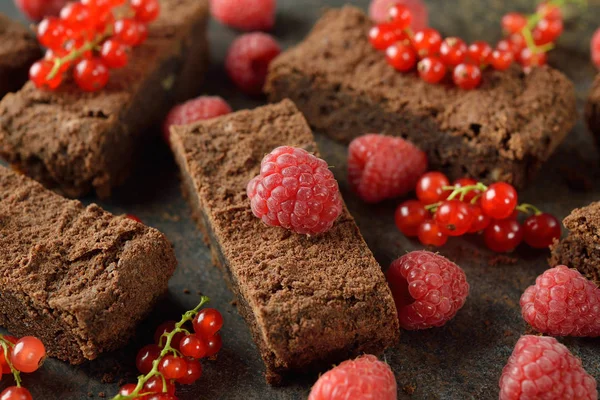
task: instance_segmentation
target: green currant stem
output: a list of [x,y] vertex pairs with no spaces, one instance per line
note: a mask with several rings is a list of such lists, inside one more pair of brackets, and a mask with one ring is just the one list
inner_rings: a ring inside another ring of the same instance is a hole
[[540,210],[535,206],[531,204],[525,203],[524,203],[517,206],[515,210],[528,214],[531,212],[535,215],[539,215],[543,212]]
[[10,359],[10,350],[14,345],[13,343],[5,339],[4,336],[0,334],[0,346],[2,349],[5,359],[9,366],[14,377],[17,387],[21,387],[20,371],[16,370],[13,365]]
[[187,322],[193,320],[203,306],[209,302],[209,298],[205,296],[202,296],[199,304],[192,310],[187,311],[182,317],[180,321],[175,324],[175,328],[170,333],[164,333],[159,340],[160,344],[165,337],[165,345],[158,358],[154,360],[152,369],[148,374],[139,376],[137,385],[133,392],[128,395],[123,395],[119,394],[112,398],[112,400],[131,400],[149,394],[141,392],[146,382],[151,378],[158,375],[160,376],[163,382],[163,393],[167,391],[167,382],[163,375],[158,370],[159,365],[163,358],[170,353],[176,355],[180,355],[179,351],[170,346],[174,336],[179,333],[184,333],[189,334],[189,331],[182,326]]

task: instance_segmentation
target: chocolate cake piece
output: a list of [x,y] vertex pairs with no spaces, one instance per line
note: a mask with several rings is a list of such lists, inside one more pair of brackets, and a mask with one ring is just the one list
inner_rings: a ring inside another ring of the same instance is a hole
[[29,68],[34,62],[42,57],[42,53],[35,38],[24,26],[17,22],[0,13],[0,99],[9,92],[18,90],[27,81]]
[[363,12],[353,6],[326,12],[303,43],[283,53],[271,63],[265,89],[271,102],[287,98],[292,99],[315,129],[345,143],[365,133],[382,133],[406,137],[428,153],[431,169],[443,169],[453,178],[469,176],[486,181],[503,180],[519,186],[524,186],[570,131],[577,118],[574,85],[561,73],[549,67],[537,68],[527,75],[517,65],[504,72],[488,70],[484,74],[482,86],[475,90],[465,91],[453,85],[431,85],[419,79],[415,73],[399,73],[386,63],[384,54],[375,50],[368,41],[367,32],[373,24]]
[[223,270],[238,301],[238,309],[248,324],[266,366],[268,383],[277,384],[285,373],[331,367],[335,363],[361,353],[379,353],[397,340],[399,329],[395,305],[382,271],[364,241],[352,217],[346,209],[330,231],[318,236],[300,235],[284,229],[267,226],[252,214],[246,192],[246,184],[258,174],[263,156],[282,144],[296,146],[314,153],[319,153],[312,134],[303,116],[289,100],[278,104],[240,112],[192,125],[171,128],[172,147],[183,176],[183,191],[190,203],[193,213],[211,248],[214,262]]
[[552,246],[552,255],[550,261],[551,266],[562,265],[577,269],[588,278],[600,283],[600,202],[596,202],[585,207],[573,210],[570,215],[565,218],[563,223],[569,231],[567,237]]
[[594,136],[597,146],[600,147],[600,74],[598,74],[595,79],[592,85],[585,109],[585,115],[588,127]]
[[206,24],[208,12],[207,0],[161,0],[161,16],[149,26],[149,36],[146,42],[133,50],[127,67],[111,71],[111,78],[106,88],[96,93],[84,93],[71,81],[55,92],[37,90],[30,81],[19,93],[7,95],[0,104],[0,155],[31,177],[69,197],[82,196],[93,190],[101,197],[110,196],[111,188],[123,182],[132,168],[132,164],[149,135],[145,130],[156,127],[174,103],[199,94],[207,59]]
[[86,207],[76,200],[65,199],[26,177],[0,166],[0,326],[19,336],[35,335],[44,342],[49,355],[76,364],[96,358],[102,352],[113,350],[124,344],[132,335],[137,324],[151,309],[156,300],[166,292],[168,281],[176,266],[176,259],[171,245],[161,232],[125,217],[114,216],[94,204]]

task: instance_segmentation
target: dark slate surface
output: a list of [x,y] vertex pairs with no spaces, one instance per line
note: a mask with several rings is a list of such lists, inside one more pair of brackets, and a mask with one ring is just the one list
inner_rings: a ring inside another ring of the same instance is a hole
[[[225,320],[223,332],[224,347],[217,361],[204,363],[205,372],[198,384],[180,389],[179,399],[305,399],[315,377],[299,377],[283,388],[271,388],[264,382],[264,369],[248,330],[232,303],[233,298],[218,270],[211,265],[209,253],[190,217],[189,209],[180,195],[177,171],[170,155],[164,145],[157,143],[147,149],[146,158],[130,181],[109,201],[100,204],[114,213],[134,213],[146,223],[163,231],[176,246],[179,266],[171,282],[169,295],[142,325],[135,340],[124,349],[78,367],[74,367],[50,359],[40,371],[24,377],[24,384],[31,389],[35,399],[80,399],[110,397],[116,393],[118,384],[135,380],[134,358],[138,348],[151,341],[152,330],[162,321],[176,318],[185,310],[196,306],[199,290],[212,298],[212,304],[223,312]],[[466,305],[446,327],[420,332],[403,332],[399,345],[385,354],[397,377],[399,398],[430,399],[495,399],[498,395],[497,383],[503,366],[520,334],[528,330],[520,316],[518,301],[521,294],[547,266],[548,252],[535,252],[522,248],[509,257],[498,257],[484,250],[478,238],[452,240],[440,252],[464,267],[472,289]],[[563,218],[571,209],[600,199],[600,163],[591,138],[581,122],[548,163],[540,177],[521,196],[522,200],[536,205]],[[366,206],[349,193],[345,177],[345,148],[317,134],[321,150],[340,182],[346,200],[376,258],[386,268],[395,257],[420,247],[417,243],[406,239],[394,228],[392,216],[396,201],[377,206]],[[535,1],[429,0],[432,24],[448,35],[460,35],[468,39],[483,38],[494,41],[500,35],[499,16],[508,9],[529,10]],[[590,0],[590,10],[569,18],[568,29],[558,49],[552,53],[551,63],[565,71],[577,83],[580,111],[594,73],[587,52],[595,16],[600,9],[600,0]],[[275,34],[284,46],[292,45],[304,37],[325,6],[341,6],[344,0],[280,0]],[[236,109],[249,108],[262,104],[262,100],[250,99],[236,92],[222,71],[222,61],[228,45],[237,33],[212,22],[210,29],[213,64],[205,93],[222,95]],[[585,368],[598,379],[600,375],[600,344],[598,340],[568,338],[562,341],[582,359]],[[14,17],[19,17],[10,0],[0,0],[0,10]],[[366,8],[368,1],[349,1]],[[11,380],[6,377],[0,383],[0,390]]]

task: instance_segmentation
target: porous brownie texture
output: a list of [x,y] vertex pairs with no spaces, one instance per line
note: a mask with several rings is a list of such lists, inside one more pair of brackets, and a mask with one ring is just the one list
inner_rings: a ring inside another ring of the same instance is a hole
[[360,135],[376,132],[407,138],[428,153],[431,169],[443,169],[453,178],[468,176],[488,182],[502,180],[521,187],[525,185],[570,131],[577,118],[574,85],[561,73],[549,67],[536,68],[526,75],[518,65],[504,72],[485,70],[482,87],[468,92],[449,84],[432,85],[423,81],[414,73],[399,73],[386,63],[384,54],[375,50],[368,41],[367,32],[373,24],[362,11],[353,6],[330,10],[321,18],[306,39],[300,44],[283,53],[271,63],[265,89],[271,102],[290,97],[315,129],[341,141],[347,142]]
[[597,146],[600,147],[600,74],[598,74],[594,80],[591,87],[589,96],[586,104],[585,111],[585,115],[588,127],[594,136]]
[[78,201],[66,199],[50,191],[28,178],[0,166],[0,325],[17,336],[32,335],[39,337],[44,343],[50,356],[76,364],[96,358],[100,353],[118,348],[131,337],[137,324],[151,309],[156,300],[166,292],[168,281],[176,266],[176,259],[171,245],[161,232],[125,217],[114,216],[94,204],[86,207]]
[[253,215],[245,192],[248,182],[258,174],[263,156],[278,146],[287,145],[302,148],[318,156],[318,150],[311,132],[303,116],[289,100],[278,104],[240,112],[191,125],[172,128],[172,146],[183,177],[183,190],[192,207],[193,214],[211,247],[214,262],[224,271],[231,288],[238,298],[238,309],[248,324],[266,366],[268,383],[278,384],[285,373],[328,368],[334,363],[364,353],[379,353],[396,341],[399,333],[397,315],[392,296],[381,270],[363,239],[353,219],[345,207],[340,217],[329,232],[314,236],[300,235],[278,227],[269,227]]
[[111,78],[105,89],[94,93],[85,93],[70,80],[55,92],[38,90],[30,81],[17,93],[7,95],[0,104],[0,155],[23,172],[67,197],[79,197],[93,190],[101,197],[109,197],[112,187],[124,182],[150,134],[146,130],[156,127],[174,103],[191,97],[199,92],[208,56],[206,37],[207,0],[161,0],[161,13],[158,19],[149,26],[149,36],[146,42],[133,50],[127,67],[111,71]]
[[594,202],[588,206],[574,210],[563,221],[564,226],[569,230],[567,237],[558,242],[553,243],[550,261],[550,266],[563,265],[577,269],[588,278],[600,284],[600,202]]
[[0,14],[0,99],[8,92],[19,90],[28,78],[28,73],[30,65],[42,56],[41,50],[32,34],[28,31],[26,27],[2,14]]

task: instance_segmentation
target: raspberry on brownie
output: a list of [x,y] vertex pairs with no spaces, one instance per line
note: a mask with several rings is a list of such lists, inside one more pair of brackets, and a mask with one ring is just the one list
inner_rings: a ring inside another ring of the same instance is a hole
[[362,353],[379,353],[395,342],[399,333],[395,305],[382,271],[363,239],[352,217],[345,207],[331,229],[326,232],[312,236],[298,234],[282,228],[269,226],[254,216],[246,192],[248,184],[259,172],[262,158],[278,146],[293,146],[318,156],[318,149],[304,117],[289,100],[278,104],[235,113],[185,126],[174,126],[171,131],[171,144],[182,173],[184,194],[191,205],[193,214],[211,247],[214,262],[222,269],[238,299],[238,309],[247,322],[267,368],[267,381],[277,383],[285,373],[327,368],[332,364]]
[[156,300],[166,292],[168,281],[177,264],[172,246],[162,233],[124,216],[114,216],[94,204],[85,207],[79,201],[66,199],[44,188],[38,183],[0,166],[0,300],[0,326],[19,336],[34,335],[42,340],[50,356],[76,364],[97,358],[100,353],[113,350],[125,344],[134,332],[134,328],[151,309]]
[[293,100],[314,128],[338,140],[349,142],[357,136],[370,132],[399,136],[409,140],[427,153],[431,169],[443,169],[453,179],[469,176],[484,181],[505,181],[521,187],[529,181],[570,131],[577,118],[574,86],[561,72],[548,67],[535,68],[527,75],[516,65],[505,71],[485,71],[481,87],[470,91],[447,85],[432,85],[421,80],[414,74],[399,73],[386,62],[384,54],[374,49],[367,38],[372,23],[362,11],[354,7],[347,6],[326,13],[303,42],[283,53],[271,63],[265,89],[271,102],[287,98]]
[[71,81],[67,82],[57,91],[41,91],[29,82],[17,93],[7,95],[0,103],[0,156],[37,181],[69,197],[80,197],[93,190],[101,197],[109,196],[112,188],[125,180],[149,136],[148,130],[157,125],[175,103],[198,94],[208,57],[206,37],[206,25],[208,14],[207,0],[161,0],[161,13],[157,20],[149,24],[147,42],[132,50],[129,63],[125,68],[111,71],[111,80],[103,90],[93,93],[84,92]]

